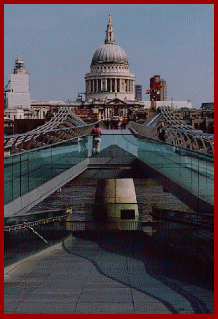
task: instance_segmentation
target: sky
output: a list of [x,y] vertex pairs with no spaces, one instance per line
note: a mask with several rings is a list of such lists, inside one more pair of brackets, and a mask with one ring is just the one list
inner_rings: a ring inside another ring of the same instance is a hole
[[193,107],[199,108],[203,102],[214,102],[214,4],[88,4],[5,4],[4,9],[4,83],[7,84],[14,67],[15,58],[23,58],[26,71],[30,73],[30,91],[32,100],[41,101],[75,101],[79,92],[85,92],[85,74],[90,72],[91,59],[95,52],[104,42],[109,13],[110,13],[114,30],[116,43],[126,52],[130,67],[130,72],[135,74],[137,84],[142,85],[142,99],[148,101],[150,96],[144,93],[149,87],[152,75],[159,75],[167,82],[167,98],[176,101],[191,100]]

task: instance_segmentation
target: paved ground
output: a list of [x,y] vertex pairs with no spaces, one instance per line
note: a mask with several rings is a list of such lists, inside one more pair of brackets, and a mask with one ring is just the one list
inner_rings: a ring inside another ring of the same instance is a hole
[[58,244],[22,261],[5,268],[5,314],[192,314],[213,313],[213,295],[212,274],[210,269],[190,260],[177,257],[167,249],[159,248],[153,244],[151,240],[142,234],[131,232],[112,232],[103,234],[85,233],[67,237],[62,243]]

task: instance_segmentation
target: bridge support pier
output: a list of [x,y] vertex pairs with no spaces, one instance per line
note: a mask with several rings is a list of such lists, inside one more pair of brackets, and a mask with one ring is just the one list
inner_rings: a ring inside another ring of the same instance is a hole
[[107,222],[110,226],[114,227],[118,226],[123,230],[137,230],[137,222],[139,219],[139,214],[134,183],[132,178],[128,178],[124,179],[99,179],[98,181],[96,193],[95,197],[95,201],[96,205],[93,212],[93,218],[97,221],[103,222]]

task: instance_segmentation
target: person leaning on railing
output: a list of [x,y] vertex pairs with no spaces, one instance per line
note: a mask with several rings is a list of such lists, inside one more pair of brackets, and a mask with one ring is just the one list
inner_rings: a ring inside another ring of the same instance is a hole
[[95,128],[92,129],[91,134],[93,136],[92,149],[92,156],[95,156],[99,154],[100,152],[101,135],[102,133],[101,129],[98,127],[100,126],[98,122],[96,125],[95,123]]
[[164,121],[161,121],[161,123],[157,129],[159,140],[163,141],[164,143],[166,140],[166,132],[167,132]]

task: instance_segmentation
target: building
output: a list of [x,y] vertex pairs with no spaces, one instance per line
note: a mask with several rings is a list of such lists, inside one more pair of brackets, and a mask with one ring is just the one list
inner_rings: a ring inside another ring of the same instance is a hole
[[31,131],[44,124],[45,123],[45,119],[15,119],[14,122],[14,134],[20,134],[25,133]]
[[130,66],[126,54],[122,48],[116,44],[115,40],[113,27],[111,21],[111,17],[109,14],[109,19],[106,31],[106,37],[103,45],[95,51],[91,61],[90,72],[85,75],[86,92],[85,93],[85,101],[78,99],[75,101],[40,101],[30,100],[29,85],[29,77],[24,68],[22,59],[16,59],[14,72],[11,76],[11,88],[8,94],[8,106],[5,110],[5,115],[14,119],[45,119],[48,111],[55,110],[61,106],[67,106],[89,123],[89,122],[99,120],[108,121],[109,119],[115,122],[122,121],[125,117],[132,118],[138,110],[144,110],[144,103],[135,98],[135,75],[130,72]]
[[208,102],[206,103],[202,103],[201,108],[207,110],[213,110],[214,108],[214,102]]
[[126,54],[122,48],[116,44],[115,40],[113,27],[111,21],[111,17],[109,14],[109,19],[106,32],[106,37],[104,43],[100,48],[96,50],[93,56],[90,68],[90,73],[86,74],[85,79],[86,86],[86,90],[85,99],[88,100],[92,99],[103,100],[107,99],[111,100],[117,98],[123,100],[125,99],[130,100],[135,100],[135,75],[130,73],[130,66]]
[[14,70],[10,77],[10,90],[8,93],[7,103],[7,107],[5,111],[6,116],[12,119],[20,119],[27,118],[31,117],[30,110],[30,102],[29,79],[29,73],[26,72],[24,66],[22,58],[18,58],[17,60],[16,58]]
[[166,101],[167,99],[167,88],[166,81],[162,79],[160,79],[160,85],[162,85],[162,88],[160,90],[160,101]]
[[[160,85],[162,85],[162,87],[157,93],[157,101],[166,101],[167,99],[167,88],[166,81],[160,78],[160,75],[155,75],[151,78],[150,79],[150,88],[152,88],[152,81],[155,76],[156,80],[156,83]],[[152,94],[150,94],[150,102],[152,99]]]
[[[113,122],[115,127],[117,127],[118,121],[122,122],[124,118],[142,123],[156,111],[151,106],[151,101],[142,101],[142,85],[135,85],[135,75],[130,72],[130,65],[126,53],[121,47],[116,44],[113,27],[110,14],[106,30],[106,37],[103,45],[98,48],[94,53],[91,60],[90,72],[85,75],[85,83],[86,89],[84,102],[80,97],[75,101],[42,101],[30,100],[29,83],[29,75],[25,70],[22,58],[15,59],[15,67],[10,82],[10,90],[4,90],[8,92],[7,106],[5,109],[5,116],[16,121],[17,130],[31,126],[30,121],[26,127],[25,122],[18,123],[18,119],[40,120],[47,120],[49,113],[56,112],[60,106],[67,106],[86,122],[89,123],[102,120],[106,123]],[[167,101],[167,93],[166,82],[157,75],[158,81],[163,87],[160,91],[158,96],[157,107],[162,106],[171,106],[174,108],[192,108],[191,101]]]
[[135,99],[141,101],[142,101],[142,85],[137,85],[136,83],[135,88]]
[[13,135],[14,133],[14,121],[11,119],[5,116],[4,117],[4,135]]
[[180,109],[175,109],[173,113],[177,116],[187,124],[192,126],[195,129],[200,130],[205,133],[212,134],[214,134],[214,109],[201,108],[201,109],[182,108]]
[[214,110],[212,109],[199,109],[201,110],[196,110],[196,112],[191,114],[190,117],[192,122],[192,126],[196,129],[202,130],[203,132],[211,134],[214,134]]
[[[156,107],[169,106],[173,108],[174,109],[188,108],[192,108],[192,104],[191,100],[187,100],[185,101],[157,101],[156,103]],[[151,105],[151,101],[143,101],[144,105],[145,110],[146,109],[150,108]]]

